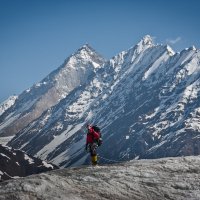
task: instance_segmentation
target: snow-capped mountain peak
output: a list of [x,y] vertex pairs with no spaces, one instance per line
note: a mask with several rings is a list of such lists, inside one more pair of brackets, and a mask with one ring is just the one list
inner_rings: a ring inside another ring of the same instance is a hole
[[198,49],[193,45],[194,46],[192,46],[188,49],[194,50],[194,51]]
[[139,42],[143,42],[142,43],[147,45],[148,43],[148,45],[153,44],[153,38],[149,35],[145,35],[141,41]]
[[91,52],[95,52],[95,50],[87,43],[85,44],[81,47],[78,49],[78,52],[84,51]]
[[106,61],[93,49],[87,44],[86,44],[69,57],[58,73],[56,74],[54,79],[56,83],[56,89],[58,90],[62,97],[64,97],[72,90],[77,87],[81,85],[83,85],[87,82],[90,75],[94,72],[96,68],[100,67]]
[[95,50],[91,48],[88,44],[83,45],[81,48],[79,48],[73,55],[72,53],[73,56],[85,58],[84,56],[88,54],[88,55],[92,55],[91,54],[95,53]]
[[84,45],[80,48],[73,54],[72,55],[69,61],[70,63],[70,65],[75,63],[80,63],[85,62],[83,63],[90,62],[91,62],[94,68],[96,68],[100,66],[105,62],[104,58],[95,51],[89,44],[86,44]]
[[153,38],[149,35],[147,35],[143,37],[141,41],[140,39],[140,41],[137,45],[141,47],[143,46],[147,46],[150,47],[154,45],[153,40]]
[[173,49],[168,45],[166,45],[166,49],[171,57],[172,56],[175,54],[175,53]]
[[[15,134],[33,120],[40,116],[44,111],[51,107],[55,105],[64,98],[72,91],[78,87],[87,83],[92,75],[94,75],[96,69],[103,65],[105,61],[103,57],[101,56],[88,45],[84,45],[84,46],[77,50],[75,53],[68,57],[62,65],[51,73],[45,78],[43,80],[21,94],[16,102],[13,106],[13,110],[17,112],[10,111],[6,113],[2,119],[0,119],[0,134],[4,136],[9,136]],[[13,126],[12,124],[14,120],[17,127]],[[8,120],[9,123],[5,122]]]
[[147,50],[148,49],[155,46],[155,44],[153,42],[153,38],[150,37],[152,36],[147,35],[143,37],[137,44],[132,47],[127,51],[127,56],[130,58],[128,59],[133,61],[137,55],[141,54]]

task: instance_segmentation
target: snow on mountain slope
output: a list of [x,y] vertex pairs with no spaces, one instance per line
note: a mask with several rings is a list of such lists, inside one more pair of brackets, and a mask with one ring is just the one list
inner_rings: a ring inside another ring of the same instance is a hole
[[6,145],[9,141],[13,139],[14,136],[9,136],[11,137],[0,137],[0,144],[2,145]]
[[104,200],[108,199],[123,200],[133,199],[138,200],[154,200],[167,199],[180,200],[184,199],[191,200],[196,200],[200,199],[200,171],[199,167],[200,163],[200,158],[192,156],[193,157],[170,158],[151,160],[146,160],[134,161],[112,165],[106,165],[94,167],[86,167],[56,170],[37,175],[33,175],[28,177],[0,183],[0,200],[31,199],[36,199],[45,200],[49,199],[86,200],[90,199],[97,200]]
[[20,94],[18,98],[10,109],[2,115],[0,117],[0,136],[9,136],[15,134],[27,125],[32,121],[40,116],[44,111],[53,106],[57,104],[60,100],[64,98],[72,91],[81,85],[85,85],[88,81],[89,77],[93,75],[95,70],[96,70],[104,63],[104,59],[100,56],[88,45],[84,45],[83,47],[66,59],[64,63],[56,70],[51,73],[45,78],[40,82],[34,85],[34,86]]
[[0,182],[4,180],[7,180],[12,178],[16,178],[23,177],[29,175],[43,172],[48,171],[54,169],[59,169],[55,165],[49,164],[44,161],[41,160],[28,155],[23,152],[19,150],[15,150],[9,147],[4,146],[0,145]]
[[120,53],[108,61],[102,66],[95,69],[93,75],[88,78],[86,84],[78,86],[54,106],[47,110],[38,118],[30,123],[15,136],[9,144],[14,147],[22,149],[30,154],[34,155],[52,162],[63,167],[78,165],[89,162],[88,154],[84,151],[86,129],[84,124],[91,123],[98,124],[102,129],[104,144],[99,150],[99,154],[108,160],[100,160],[107,163],[109,159],[122,161],[133,159],[167,157],[165,156],[200,155],[199,118],[199,114],[200,102],[199,98],[200,56],[200,52],[193,47],[182,51],[181,53],[176,53],[167,45],[154,45],[150,36],[145,36],[138,44],[126,51]]
[[0,104],[0,116],[13,105],[18,97],[18,96],[15,95],[10,97],[9,98]]

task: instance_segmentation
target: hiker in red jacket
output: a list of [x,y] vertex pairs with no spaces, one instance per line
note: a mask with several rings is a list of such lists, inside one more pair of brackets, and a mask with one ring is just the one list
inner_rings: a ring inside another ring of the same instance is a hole
[[90,152],[92,164],[95,165],[97,164],[97,153],[96,151],[98,146],[100,146],[100,142],[101,138],[100,129],[99,130],[94,127],[96,126],[87,125],[88,133],[87,132],[86,145],[86,151],[89,151]]

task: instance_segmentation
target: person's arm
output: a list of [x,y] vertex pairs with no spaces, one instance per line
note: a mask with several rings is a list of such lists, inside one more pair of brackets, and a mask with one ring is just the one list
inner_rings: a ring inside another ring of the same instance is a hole
[[94,140],[98,140],[100,136],[98,133],[93,130],[93,132],[92,132]]

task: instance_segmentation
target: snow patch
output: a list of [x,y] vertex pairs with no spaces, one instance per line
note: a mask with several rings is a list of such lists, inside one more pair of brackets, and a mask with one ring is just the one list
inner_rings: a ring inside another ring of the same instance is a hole
[[53,168],[51,169],[55,168],[50,164],[46,163],[48,162],[42,161],[43,165],[48,168]]
[[0,104],[0,116],[13,105],[14,105],[15,101],[17,100],[18,96],[14,96],[16,95],[9,97],[9,98]]
[[31,158],[26,154],[24,154],[24,159],[28,161],[30,165],[31,164],[34,164],[34,160]]
[[6,155],[2,153],[0,153],[1,156],[5,157],[10,160],[10,159],[11,158]]
[[10,136],[8,137],[0,137],[0,143],[1,145],[5,145],[14,138],[14,136]]

